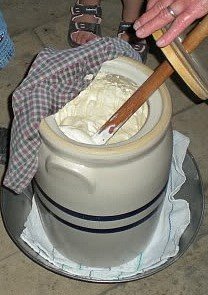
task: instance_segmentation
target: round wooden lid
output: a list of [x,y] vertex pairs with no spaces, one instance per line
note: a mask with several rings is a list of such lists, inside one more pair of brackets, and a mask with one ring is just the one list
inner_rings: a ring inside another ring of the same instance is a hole
[[[171,44],[165,47],[161,48],[162,52],[164,53],[166,57],[173,67],[175,69],[185,82],[198,97],[204,100],[208,98],[208,70],[205,74],[205,72],[200,65],[198,60],[197,62],[185,48],[182,43],[182,38],[177,38]],[[163,35],[166,30],[162,29],[157,31],[153,34],[154,39],[157,40]],[[207,37],[208,35],[208,27],[202,29],[207,29]]]

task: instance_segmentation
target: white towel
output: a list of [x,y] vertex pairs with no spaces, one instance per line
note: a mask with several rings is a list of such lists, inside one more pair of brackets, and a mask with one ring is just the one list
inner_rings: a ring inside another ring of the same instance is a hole
[[183,135],[176,131],[173,132],[173,153],[171,169],[168,184],[167,190],[158,225],[151,241],[143,253],[138,253],[137,257],[131,261],[120,266],[109,268],[93,268],[84,266],[76,263],[66,258],[55,249],[45,234],[34,198],[33,197],[32,208],[25,224],[25,228],[20,237],[36,252],[46,260],[53,264],[54,268],[61,269],[72,275],[77,275],[85,279],[110,280],[117,280],[133,276],[155,268],[165,263],[170,257],[174,257],[179,252],[179,240],[186,228],[190,222],[190,213],[187,201],[180,199],[174,199],[174,195],[179,191],[186,178],[182,168],[183,163],[189,143],[189,139]]

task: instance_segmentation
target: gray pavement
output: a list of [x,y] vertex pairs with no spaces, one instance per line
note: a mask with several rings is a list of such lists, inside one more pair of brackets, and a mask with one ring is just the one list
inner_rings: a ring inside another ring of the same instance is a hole
[[[119,284],[91,284],[64,278],[52,273],[37,265],[20,252],[10,239],[5,231],[2,222],[0,222],[0,295],[54,295],[68,294],[75,295],[83,294],[88,295],[143,295],[147,294],[156,295],[208,295],[208,218],[206,205],[205,218],[195,241],[184,255],[176,262],[165,270],[145,279],[133,282]],[[9,28],[10,34],[15,44],[16,54],[8,66],[0,72],[0,126],[8,126],[11,119],[9,109],[11,94],[23,78],[33,58],[42,48],[50,45],[60,48],[68,47],[66,39],[69,16],[69,6],[74,1],[64,0],[55,1],[39,0],[13,0],[1,1],[1,8]],[[208,195],[208,118],[208,105],[204,102],[200,103],[193,94],[175,74],[173,78],[166,82],[173,100],[173,128],[190,137],[190,150],[195,158],[201,172],[206,200]],[[121,4],[119,0],[104,0],[103,5],[104,14],[103,29],[103,34],[112,36],[116,34],[118,24],[120,20]],[[153,70],[158,64],[158,52],[149,54],[147,63]],[[207,63],[208,42],[205,42],[199,51],[203,61]],[[0,173],[3,175],[4,167],[0,165]],[[163,58],[161,53],[159,59]]]

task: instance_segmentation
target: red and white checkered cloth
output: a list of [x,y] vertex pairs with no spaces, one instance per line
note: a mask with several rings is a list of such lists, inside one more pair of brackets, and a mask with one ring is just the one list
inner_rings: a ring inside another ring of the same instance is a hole
[[38,153],[41,142],[40,136],[38,131],[41,119],[55,113],[67,103],[79,94],[79,92],[86,88],[90,82],[83,78],[88,74],[96,74],[99,70],[103,62],[110,60],[122,55],[141,61],[141,57],[128,43],[117,38],[104,37],[97,39],[77,48],[62,50],[57,50],[48,48],[39,53],[37,57],[33,63],[27,76],[18,88],[14,91],[12,103],[14,115],[11,132],[10,153],[8,168],[3,183],[7,187],[17,193],[21,193],[29,184],[37,171],[38,161]]

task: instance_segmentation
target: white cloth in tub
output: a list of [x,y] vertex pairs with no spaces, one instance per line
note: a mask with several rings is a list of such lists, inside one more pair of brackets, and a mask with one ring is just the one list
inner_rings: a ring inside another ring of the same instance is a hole
[[189,143],[189,139],[183,135],[176,131],[174,131],[173,142],[173,153],[171,169],[168,183],[167,192],[165,198],[158,225],[151,241],[143,253],[138,253],[137,257],[131,261],[120,266],[106,269],[92,268],[77,264],[61,255],[53,246],[47,237],[44,231],[37,208],[36,204],[33,197],[32,209],[25,224],[25,228],[20,237],[37,253],[56,267],[65,271],[72,275],[77,275],[83,278],[101,280],[119,280],[137,275],[138,274],[155,268],[165,263],[170,257],[174,257],[179,252],[179,240],[186,228],[190,222],[190,212],[188,202],[182,199],[174,199],[174,195],[179,191],[186,178],[182,168],[183,163]]

